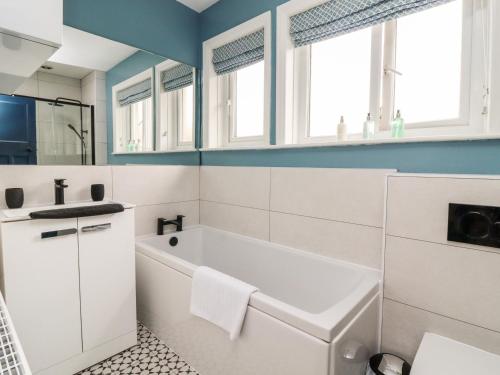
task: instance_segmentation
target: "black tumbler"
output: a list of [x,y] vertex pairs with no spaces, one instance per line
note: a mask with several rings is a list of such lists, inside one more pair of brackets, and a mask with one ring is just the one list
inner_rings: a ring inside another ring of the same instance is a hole
[[20,208],[23,206],[24,200],[24,196],[23,189],[21,188],[8,188],[6,189],[5,190],[5,199],[7,206],[11,209]]
[[102,201],[104,198],[105,192],[104,185],[102,184],[92,184],[91,187],[91,196],[93,201]]

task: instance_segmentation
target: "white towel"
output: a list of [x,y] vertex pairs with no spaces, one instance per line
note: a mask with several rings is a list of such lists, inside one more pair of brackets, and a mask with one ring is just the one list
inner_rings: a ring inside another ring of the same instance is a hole
[[258,290],[257,288],[244,282],[208,267],[201,266],[196,269],[193,275],[192,286],[190,312],[194,315],[204,319],[218,326],[228,332],[231,340],[236,339],[240,334],[251,294]]

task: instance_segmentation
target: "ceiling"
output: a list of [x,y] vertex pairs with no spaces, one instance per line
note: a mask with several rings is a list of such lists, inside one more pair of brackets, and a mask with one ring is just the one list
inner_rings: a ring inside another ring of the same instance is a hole
[[200,13],[212,5],[219,1],[220,0],[176,0],[179,2],[196,11]]
[[75,66],[58,63],[52,62],[46,62],[38,71],[42,72],[59,75],[61,76],[79,79],[83,79],[86,76],[92,72],[92,70],[86,68]]
[[[64,25],[63,32],[63,42],[62,46],[49,60],[46,65],[50,65],[53,63],[57,63],[90,70],[97,70],[106,72],[123,60],[138,51],[139,49],[92,34],[70,27]],[[50,72],[55,73],[56,67]]]

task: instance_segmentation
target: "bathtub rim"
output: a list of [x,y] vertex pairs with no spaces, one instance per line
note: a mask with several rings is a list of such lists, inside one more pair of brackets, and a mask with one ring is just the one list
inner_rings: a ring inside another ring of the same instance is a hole
[[[259,245],[276,248],[298,255],[357,270],[364,273],[362,281],[353,291],[333,306],[319,313],[311,313],[267,295],[259,291],[253,294],[250,299],[249,305],[256,309],[319,339],[331,343],[335,338],[357,315],[367,303],[371,301],[381,290],[381,271],[369,267],[348,262],[275,243],[203,225],[193,225],[185,228],[184,232],[199,230],[206,230],[213,231],[239,239],[253,242]],[[136,251],[192,278],[194,270],[199,266],[146,243],[143,241],[158,235],[153,233],[136,237]],[[166,237],[180,234],[176,232],[165,233]]]

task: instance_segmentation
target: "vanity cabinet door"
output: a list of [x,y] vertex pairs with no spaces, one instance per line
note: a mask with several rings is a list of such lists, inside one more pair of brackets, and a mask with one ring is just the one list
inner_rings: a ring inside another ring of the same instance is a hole
[[78,218],[80,259],[80,285],[81,291],[83,350],[87,351],[113,339],[136,330],[135,260],[134,209],[127,209],[122,213],[83,218]]
[[82,353],[79,287],[77,226],[77,219],[64,220],[35,220],[6,223],[1,224],[1,231],[4,278],[4,296],[19,337],[31,368],[34,373]]

